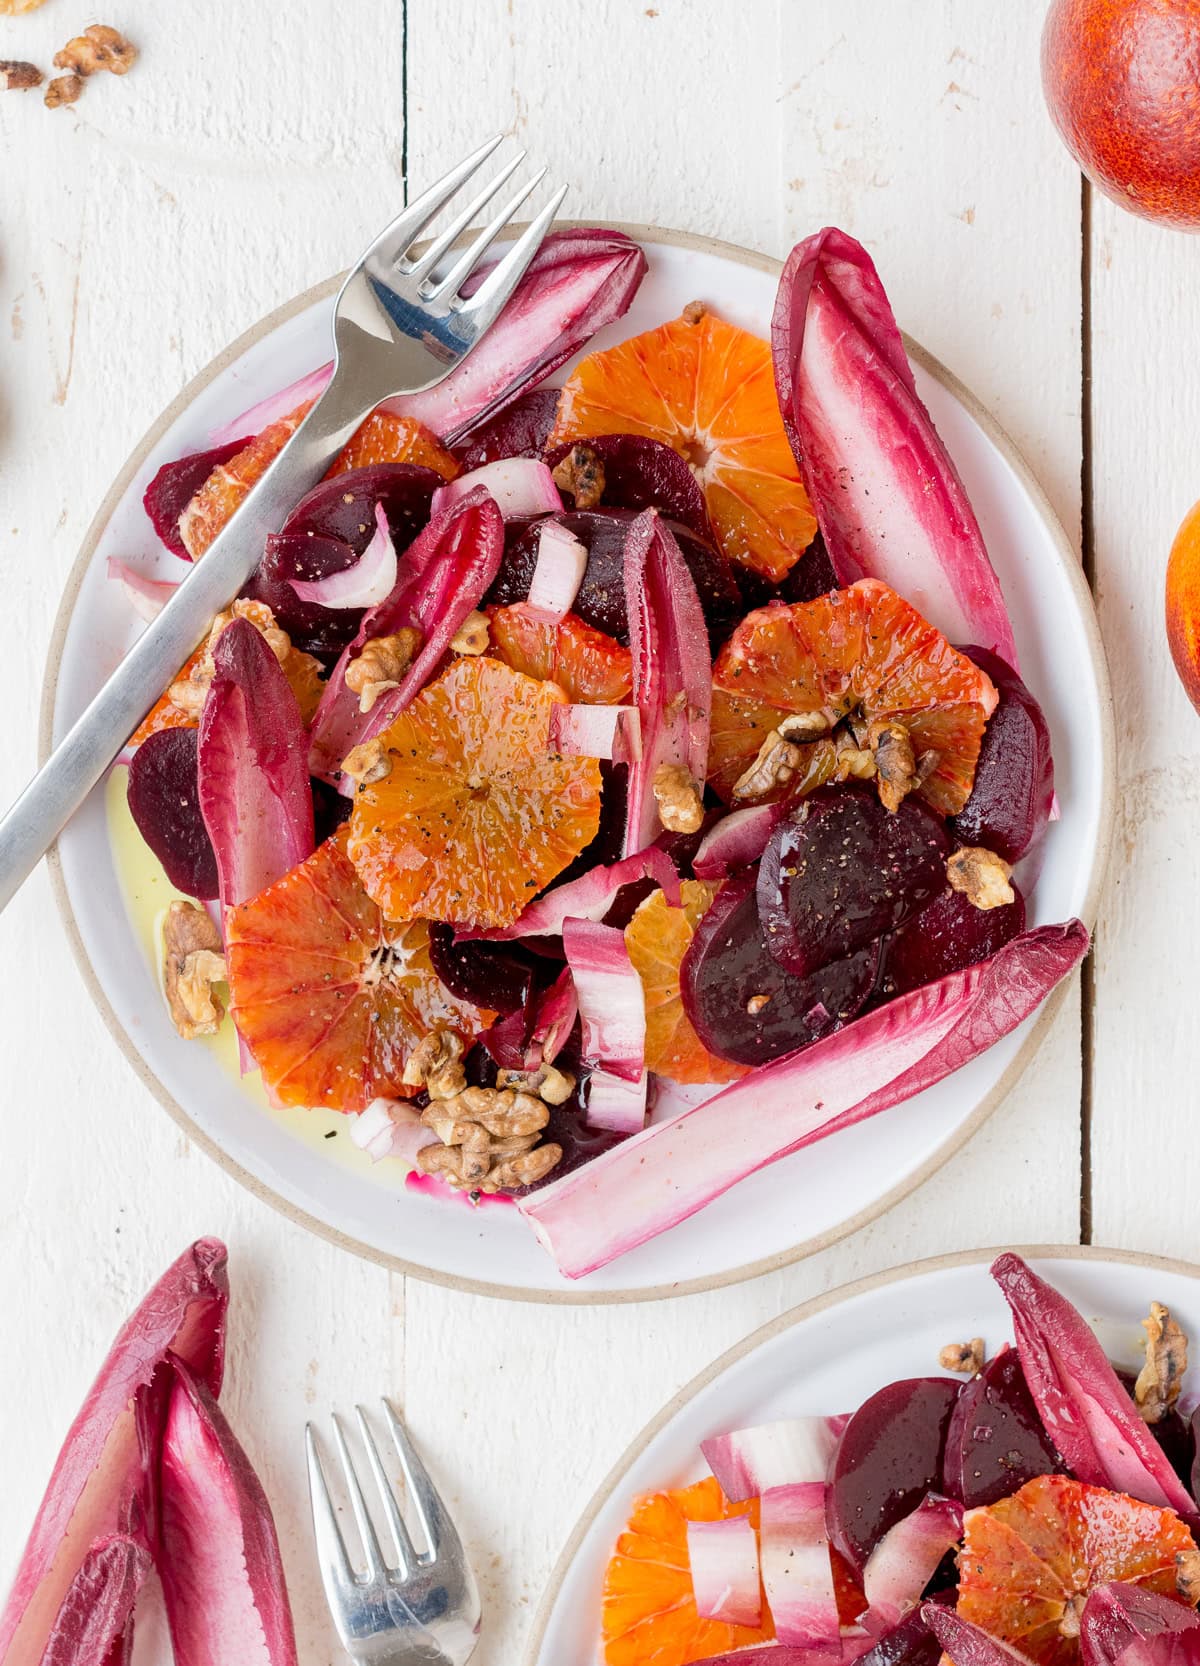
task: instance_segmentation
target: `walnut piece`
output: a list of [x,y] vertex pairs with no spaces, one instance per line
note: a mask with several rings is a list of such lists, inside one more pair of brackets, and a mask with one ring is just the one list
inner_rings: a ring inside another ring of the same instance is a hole
[[1195,1606],[1200,1599],[1200,1550],[1193,1545],[1176,1553],[1174,1560],[1176,1572],[1176,1590],[1181,1599],[1190,1606]]
[[360,786],[370,785],[387,777],[392,770],[391,756],[385,749],[380,739],[376,737],[353,747],[342,761],[341,772]]
[[450,642],[450,650],[458,655],[476,656],[484,654],[489,644],[489,620],[486,614],[478,610],[473,610],[465,618]]
[[759,802],[790,781],[800,766],[803,757],[799,747],[783,738],[778,730],[771,730],[763,742],[754,761],[736,781],[730,798],[736,806]]
[[213,650],[220,633],[236,618],[246,619],[263,635],[279,663],[284,665],[293,651],[289,635],[276,625],[272,609],[262,602],[238,598],[230,608],[217,614],[212,621],[204,652],[187,676],[172,683],[167,692],[170,703],[178,710],[198,719],[202,710],[215,673]]
[[966,896],[973,905],[984,911],[1014,902],[1015,894],[1009,882],[1012,866],[986,847],[965,846],[953,853],[947,861],[947,878],[952,889]]
[[12,60],[0,60],[0,90],[28,90],[39,86],[44,78],[42,72],[33,64],[26,61]]
[[113,27],[104,25],[90,25],[53,57],[54,65],[76,76],[85,77],[103,69],[117,75],[125,75],[137,59],[137,49]]
[[770,994],[754,994],[747,1000],[745,1010],[749,1016],[757,1016],[770,1002],[771,998]]
[[84,83],[82,78],[73,74],[54,78],[47,84],[44,96],[45,107],[52,109],[72,104],[77,101],[83,91]]
[[586,511],[594,508],[601,502],[606,484],[604,466],[600,457],[592,447],[581,443],[573,446],[554,469],[552,478],[559,490],[571,494],[576,511]]
[[497,1086],[502,1089],[509,1089],[535,1095],[548,1104],[559,1105],[566,1102],[574,1091],[576,1084],[575,1075],[560,1071],[552,1064],[544,1063],[535,1071],[520,1071],[500,1069],[497,1075]]
[[538,1145],[540,1134],[549,1119],[549,1108],[539,1097],[509,1089],[468,1087],[452,1097],[433,1101],[421,1114],[421,1121],[435,1132],[442,1145],[423,1147],[416,1156],[421,1172],[438,1174],[454,1188],[491,1193],[530,1184],[543,1177],[562,1159],[561,1147],[553,1143]]
[[701,795],[689,772],[684,766],[676,764],[662,764],[656,769],[652,785],[661,823],[668,831],[686,833],[698,832],[704,820],[704,810]]
[[395,633],[368,640],[357,658],[350,663],[345,674],[345,685],[359,696],[359,711],[364,714],[370,712],[381,695],[398,686],[421,644],[421,632],[405,626]]
[[841,781],[852,778],[866,780],[874,779],[877,773],[876,756],[870,749],[858,746],[852,733],[840,728],[835,737],[835,779]]
[[220,932],[203,907],[193,903],[176,900],[169,907],[163,929],[163,974],[165,995],[172,1020],[181,1038],[188,1039],[216,1033],[225,1010],[214,992],[214,986],[227,978]]
[[449,1029],[435,1028],[420,1041],[406,1061],[402,1075],[402,1084],[412,1087],[425,1087],[431,1101],[452,1100],[466,1089],[466,1078],[461,1062],[464,1050],[462,1041],[457,1033]]
[[907,729],[899,722],[878,720],[870,725],[867,738],[868,745],[874,756],[881,803],[889,812],[895,813],[903,799],[920,783],[911,738]]
[[704,302],[698,301],[691,301],[682,309],[682,319],[689,324],[696,325],[702,320],[708,310]]
[[1134,1398],[1143,1421],[1153,1425],[1166,1417],[1179,1397],[1188,1359],[1188,1342],[1185,1334],[1166,1306],[1156,1301],[1151,1301],[1149,1317],[1141,1321],[1147,1335],[1145,1363],[1134,1384]]
[[945,1370],[974,1376],[981,1370],[985,1360],[985,1347],[983,1338],[976,1337],[965,1343],[951,1343],[942,1348],[939,1354],[939,1364]]

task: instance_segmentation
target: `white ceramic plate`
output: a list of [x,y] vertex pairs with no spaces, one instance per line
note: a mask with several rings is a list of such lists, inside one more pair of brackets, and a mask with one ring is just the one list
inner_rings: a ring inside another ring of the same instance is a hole
[[[166,1016],[149,947],[148,898],[164,905],[168,894],[152,857],[134,874],[115,857],[103,792],[97,791],[58,843],[57,891],[78,957],[97,1004],[145,1082],[199,1143],[261,1196],[346,1246],[417,1274],[495,1293],[541,1300],[612,1301],[707,1288],[769,1269],[815,1251],[881,1212],[939,1166],[993,1108],[1030,1056],[1055,1002],[982,1057],[922,1096],[751,1177],[695,1218],[575,1285],[562,1280],[511,1207],[473,1208],[415,1193],[350,1149],[348,1138],[322,1139],[337,1117],[282,1118],[267,1110],[255,1083],[241,1084],[218,1048],[178,1039]],[[1053,734],[1061,818],[1049,831],[1041,874],[1029,899],[1031,923],[1093,917],[1110,835],[1113,772],[1111,708],[1103,654],[1087,590],[1068,542],[1023,461],[970,395],[915,346],[917,382],[969,488],[1010,607],[1025,677],[1046,709]],[[140,504],[145,486],[161,463],[207,444],[214,428],[327,358],[330,281],[265,319],[195,379],[132,455],[92,525],[65,596],[52,649],[43,714],[43,749],[68,726],[123,655],[138,630],[120,590],[104,576],[109,554],[176,578],[181,564],[161,550]],[[766,257],[679,234],[629,226],[646,247],[651,269],[627,317],[595,340],[603,346],[676,315],[689,300],[702,297],[738,324],[766,334],[780,268]]]
[[[911,1265],[834,1291],[787,1313],[748,1337],[686,1386],[634,1441],[595,1495],[558,1562],[536,1617],[524,1666],[597,1666],[603,1571],[636,1494],[688,1484],[709,1473],[699,1450],[701,1441],[732,1429],[804,1414],[826,1414],[855,1407],[875,1391],[898,1378],[938,1374],[937,1356],[944,1344],[981,1334],[990,1351],[1013,1336],[1009,1311],[987,1269],[996,1252],[979,1251]],[[1165,1302],[1190,1337],[1200,1332],[1200,1268],[1147,1256],[1073,1247],[1022,1250],[1038,1271],[1100,1327],[1108,1357],[1137,1368],[1145,1353],[1140,1323],[1151,1299]],[[1200,1374],[1194,1367],[1185,1378],[1185,1392],[1195,1391]]]

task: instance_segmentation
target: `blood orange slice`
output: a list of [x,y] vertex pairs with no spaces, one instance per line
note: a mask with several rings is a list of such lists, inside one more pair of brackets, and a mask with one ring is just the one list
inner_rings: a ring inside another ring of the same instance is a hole
[[688,1488],[645,1495],[637,1501],[605,1572],[602,1622],[605,1666],[680,1666],[775,1637],[766,1604],[761,1627],[746,1627],[702,1618],[695,1608],[687,1545],[687,1523],[748,1516],[758,1530],[758,1499],[736,1504],[726,1500],[716,1480],[710,1477]]
[[944,816],[961,810],[969,795],[986,722],[997,703],[997,690],[984,671],[955,649],[910,604],[878,580],[866,579],[803,604],[772,604],[749,614],[732,634],[715,663],[708,780],[727,801],[738,778],[754,760],[767,734],[791,713],[819,714],[830,728],[843,720],[896,721],[908,731],[917,758],[933,752],[937,760],[917,791]]
[[672,907],[660,889],[642,901],[624,933],[629,956],[642,981],[646,1013],[646,1068],[681,1084],[727,1083],[746,1073],[747,1067],[713,1055],[699,1039],[684,1009],[680,992],[680,966],[698,925],[716,895],[716,885],[687,879],[681,883],[682,907]]
[[353,469],[382,464],[404,463],[430,468],[448,481],[459,473],[459,465],[430,429],[415,419],[403,417],[381,409],[374,412],[362,423],[328,471],[327,478]]
[[490,610],[491,655],[531,678],[554,681],[573,702],[588,704],[622,704],[630,698],[632,687],[632,666],[630,650],[570,612],[556,624],[540,618],[523,604]]
[[1147,1505],[1130,1496],[1087,1485],[1061,1475],[1039,1476],[996,1504],[966,1512],[957,1609],[964,1617],[1012,1645],[1043,1666],[1073,1666],[1079,1657],[1080,1615],[1089,1590],[1111,1581],[1131,1583],[1163,1595],[1176,1596],[1177,1558],[1193,1559],[1197,1551],[1190,1531],[1173,1511]]
[[252,488],[279,454],[311,407],[312,401],[308,401],[286,416],[268,425],[247,446],[213,470],[179,517],[179,531],[184,546],[193,560],[199,559],[224,527]]
[[778,582],[798,560],[816,533],[816,521],[786,435],[776,395],[769,344],[695,306],[680,318],[582,360],[563,387],[550,445],[612,433],[643,435],[669,445],[688,460],[697,472],[713,527],[725,555]]
[[360,1111],[376,1097],[409,1097],[414,1090],[402,1084],[403,1065],[416,1044],[434,1028],[452,1029],[468,1044],[496,1016],[450,994],[432,969],[427,922],[390,923],[366,894],[345,852],[345,832],[337,833],[304,862],[252,900],[226,911],[225,940],[232,1015],[273,1096],[283,1105],[324,1106],[346,1112]]
[[549,748],[550,712],[565,697],[554,683],[536,681],[489,657],[460,659],[379,736],[390,766],[386,777],[360,788],[350,822],[349,852],[367,890],[390,919],[430,918],[454,923],[501,927],[514,921],[528,902],[592,840],[599,826],[600,774],[596,760],[555,754]]

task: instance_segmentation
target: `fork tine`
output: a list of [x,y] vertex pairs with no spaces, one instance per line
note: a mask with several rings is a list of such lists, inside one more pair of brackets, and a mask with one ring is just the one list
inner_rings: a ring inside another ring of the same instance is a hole
[[547,170],[543,168],[507,202],[497,215],[476,237],[431,294],[437,298],[455,296],[493,241],[510,222],[517,211],[544,177]]
[[489,275],[476,293],[463,303],[462,312],[474,321],[479,331],[488,328],[501,311],[541,245],[568,191],[564,184]]
[[361,1542],[366,1555],[368,1575],[374,1578],[386,1573],[386,1565],[347,1444],[340,1419],[333,1413],[334,1437]]
[[343,1541],[316,1444],[313,1427],[310,1422],[306,1425],[305,1438],[311,1509],[319,1562],[324,1582],[336,1592],[354,1583],[355,1577]]
[[385,1470],[373,1435],[368,1424],[362,1406],[357,1406],[356,1411],[358,1427],[387,1520],[398,1553],[399,1571],[407,1579],[418,1559],[405,1523],[398,1507],[390,1480]]
[[427,1542],[431,1560],[447,1548],[461,1548],[457,1532],[444,1507],[441,1499],[401,1420],[386,1397],[382,1402],[389,1429],[399,1457],[407,1488]]
[[369,253],[376,256],[386,264],[393,264],[403,256],[411,243],[430,222],[441,208],[478,169],[502,142],[503,135],[496,135],[452,169],[405,208],[377,239]]
[[414,281],[421,281],[430,274],[461,233],[474,222],[476,218],[517,169],[528,153],[522,150],[497,174],[474,200],[430,246],[428,250],[407,270],[406,275]]

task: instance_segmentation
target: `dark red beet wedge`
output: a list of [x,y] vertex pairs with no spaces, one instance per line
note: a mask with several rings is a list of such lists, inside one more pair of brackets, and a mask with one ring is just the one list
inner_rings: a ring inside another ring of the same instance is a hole
[[363,609],[334,609],[301,600],[293,588],[290,580],[317,581],[349,567],[359,558],[353,548],[342,539],[301,533],[282,533],[269,536],[260,566],[246,588],[245,594],[268,605],[281,628],[287,631],[296,647],[326,660],[337,657],[359,631]]
[[788,604],[810,601],[840,587],[822,537],[818,531],[812,542],[781,583],[775,585],[747,568],[739,569],[739,583],[743,592],[744,606],[747,611],[765,606],[772,600],[780,600]]
[[551,962],[538,962],[516,943],[495,944],[477,940],[455,943],[453,927],[431,922],[429,941],[430,959],[434,970],[448,990],[456,997],[490,1009],[505,1017],[526,1009],[538,975],[544,985],[552,979],[553,967]]
[[182,541],[178,526],[180,516],[211,472],[249,444],[249,436],[206,451],[194,453],[163,465],[152,479],[143,496],[143,504],[159,538],[169,550],[187,560],[191,560]]
[[559,397],[557,388],[537,388],[520,396],[488,422],[484,423],[451,448],[463,471],[467,472],[497,460],[519,457],[540,458],[554,423]]
[[314,816],[314,842],[319,845],[332,835],[348,818],[353,808],[352,800],[340,793],[332,786],[316,777],[310,777]]
[[[703,494],[692,470],[681,455],[660,441],[639,435],[617,434],[589,438],[584,444],[598,455],[603,465],[605,482],[601,508],[640,511],[648,507],[656,507],[664,517],[685,526],[708,543],[712,536]],[[572,448],[570,443],[558,445],[547,455],[546,462],[553,470]]]
[[161,863],[171,884],[178,890],[200,900],[212,900],[218,896],[219,882],[215,853],[200,810],[198,790],[198,731],[193,728],[164,729],[148,737],[135,751],[129,766],[127,792],[130,811],[142,836]]
[[850,957],[836,961],[801,979],[788,974],[768,951],[760,929],[753,868],[728,881],[701,922],[681,965],[681,992],[685,1011],[705,1046],[722,1057],[750,1065],[762,1063],[806,1045],[841,1027],[862,1009],[873,990],[878,975],[880,944],[874,941]]
[[1054,789],[1053,767],[1049,729],[1039,704],[1020,679],[1001,659],[986,650],[970,647],[962,650],[987,673],[999,691],[1000,700],[987,724],[976,767],[972,793],[960,814],[950,822],[952,834],[963,844],[988,846],[1010,862],[1016,862],[1034,843],[1048,821]]
[[445,482],[433,470],[410,464],[380,464],[345,472],[319,483],[300,502],[286,520],[281,531],[337,539],[349,545],[357,557],[376,532],[375,505],[381,504],[387,517],[390,532],[398,552],[406,549],[428,521],[433,492]]
[[942,1490],[969,1508],[992,1504],[1039,1475],[1065,1472],[1065,1466],[1046,1435],[1025,1380],[1017,1350],[1009,1346],[996,1355],[977,1376],[962,1386],[947,1428],[942,1475]]
[[941,819],[918,800],[906,798],[894,814],[884,808],[872,786],[850,784],[820,789],[801,801],[774,830],[763,853],[758,876],[758,904],[765,940],[773,956],[794,976],[806,977],[823,965],[855,953],[872,940],[898,928],[943,887],[950,845]]
[[945,1377],[899,1380],[870,1396],[850,1419],[838,1444],[827,1501],[827,1523],[833,1544],[855,1569],[861,1571],[871,1551],[893,1525],[913,1511],[928,1493],[939,1488],[947,1429],[961,1385]]
[[990,957],[1025,929],[1026,910],[1023,897],[1014,885],[1015,902],[988,910],[977,909],[963,894],[952,891],[948,886],[892,937],[885,950],[885,967],[879,994],[887,1000]]
[[[941,1656],[941,1646],[931,1632],[918,1607],[903,1620],[880,1637],[868,1650],[857,1656],[855,1666],[936,1666]],[[927,1600],[952,1605],[953,1598],[944,1592]]]

